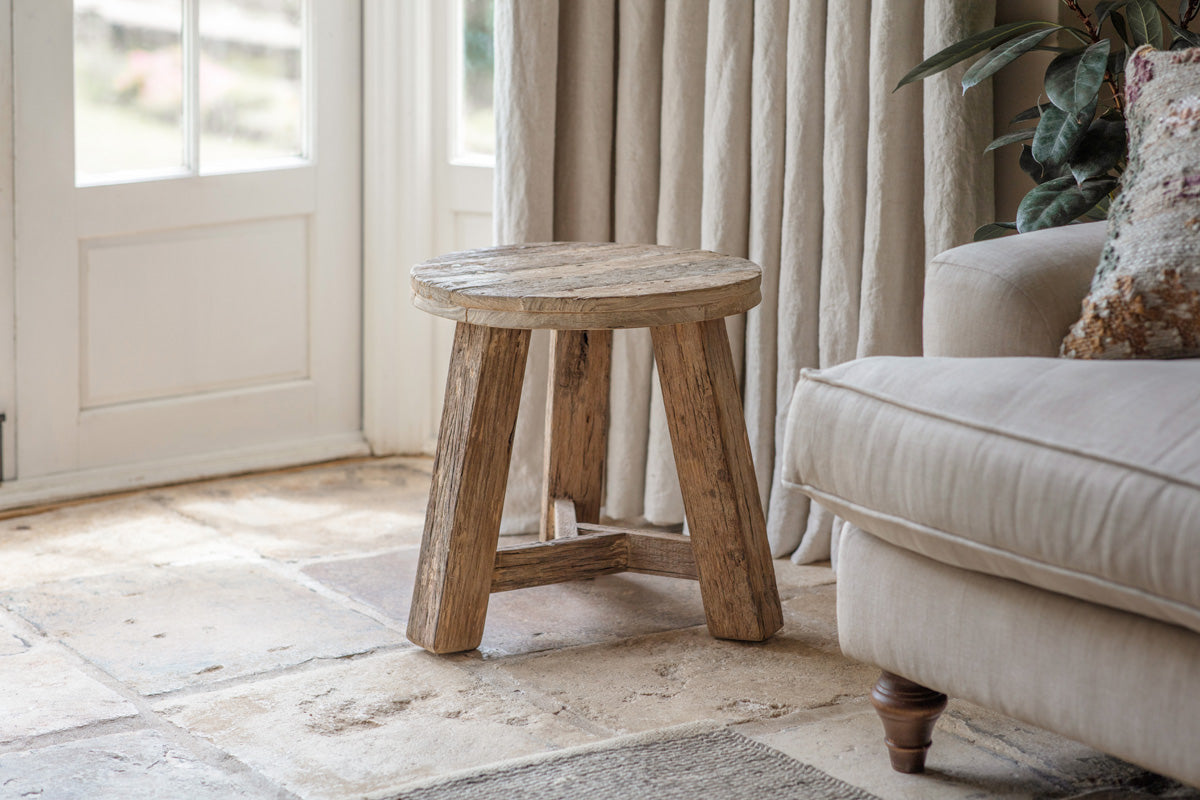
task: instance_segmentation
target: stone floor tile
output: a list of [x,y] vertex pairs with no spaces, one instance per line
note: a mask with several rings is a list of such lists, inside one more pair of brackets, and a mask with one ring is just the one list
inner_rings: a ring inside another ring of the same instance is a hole
[[777,584],[781,598],[788,599],[813,587],[836,583],[836,576],[828,561],[814,564],[799,565],[791,563],[789,559],[783,558],[774,560]]
[[424,512],[414,512],[352,509],[341,505],[336,512],[322,518],[263,527],[241,527],[236,524],[222,525],[231,542],[251,550],[264,557],[291,562],[333,557],[357,555],[395,548],[420,545],[423,528]]
[[[595,643],[704,624],[704,612],[696,582],[655,576],[628,573],[566,583],[491,594],[481,653],[488,657],[517,654]],[[419,550],[409,549],[360,559],[324,562],[306,567],[305,574],[403,623],[407,620]]]
[[936,735],[951,735],[1021,764],[1057,780],[1074,794],[1086,791],[1140,791],[1156,797],[1186,798],[1200,800],[1200,789],[1193,789],[1070,739],[979,706],[953,698],[938,724]]
[[12,628],[4,617],[0,617],[0,743],[71,729],[94,723],[135,716],[138,710],[127,699],[85,673],[77,658],[58,645],[37,637],[25,636]]
[[0,585],[8,589],[68,578],[76,578],[123,570],[136,565],[184,564],[223,558],[244,558],[253,556],[252,551],[237,547],[213,528],[189,520],[142,495],[67,507],[46,513],[18,517],[0,521]]
[[28,643],[21,637],[14,633],[7,632],[0,628],[0,656],[8,656],[21,654],[29,649]]
[[104,797],[125,800],[162,800],[166,798],[186,798],[190,800],[231,800],[235,798],[258,798],[263,796],[257,788],[251,790],[239,780],[183,751],[157,732],[143,730],[96,737],[24,751],[0,754],[0,800],[43,798],[59,800],[99,800]]
[[177,487],[154,492],[154,497],[164,504],[196,520],[220,527],[235,543],[246,546],[267,557],[292,560],[352,554],[420,544],[430,481],[430,460],[426,458],[391,458],[291,471]]
[[[832,584],[825,584],[797,590],[795,594],[782,602],[785,624],[784,632],[794,636],[802,635],[813,641],[837,649],[836,606],[836,586]],[[876,679],[872,678],[871,686]],[[864,691],[869,691],[870,685]]]
[[938,731],[928,758],[926,774],[906,776],[891,769],[877,715],[866,700],[862,699],[846,706],[814,712],[811,719],[772,733],[757,733],[752,730],[737,729],[752,738],[887,800],[973,800],[985,798],[1012,800],[1059,795],[1061,787],[1027,766],[978,747],[954,735]]
[[596,737],[527,702],[520,690],[499,690],[474,679],[448,660],[418,650],[370,656],[212,692],[159,700],[157,710],[176,724],[204,738],[303,798],[350,798],[492,762],[591,741]]
[[335,658],[405,641],[401,635],[257,564],[229,563],[141,570],[56,583],[0,595],[0,602],[143,694],[152,694],[297,664],[313,658]]
[[965,800],[969,798],[1064,798],[1103,790],[1127,798],[1144,797],[1197,798],[1200,793],[1050,732],[1037,729],[967,703],[953,700],[937,726],[924,775],[903,775],[892,770],[882,738],[882,725],[866,698],[839,707],[789,717],[787,726],[771,731],[768,726],[739,726],[738,731],[888,800]]
[[[833,704],[861,694],[872,684],[877,671],[842,657],[826,632],[790,620],[783,630],[768,642],[755,645],[714,639],[701,627],[617,642],[482,663],[465,662],[469,668],[505,673],[520,685],[549,696],[581,716],[616,732],[637,732],[704,719],[739,721],[783,716],[804,709]],[[833,586],[820,588],[825,605],[832,605]]]

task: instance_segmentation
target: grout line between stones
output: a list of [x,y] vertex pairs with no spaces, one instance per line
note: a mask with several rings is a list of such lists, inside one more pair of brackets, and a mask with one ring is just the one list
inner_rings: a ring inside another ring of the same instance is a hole
[[165,701],[181,699],[218,692],[316,670],[336,663],[360,660],[392,653],[418,652],[418,648],[407,642],[390,645],[381,645],[362,652],[337,656],[315,656],[300,662],[249,674],[205,683],[194,684],[143,696],[157,705]]
[[147,730],[158,732],[170,741],[207,764],[237,778],[258,797],[280,800],[301,800],[298,796],[280,786],[235,757],[211,743],[162,717],[152,707],[151,700],[88,659],[67,643],[39,632],[39,638],[62,647],[74,657],[78,669],[128,702],[136,709],[138,715],[93,723],[62,731],[52,732],[21,739],[29,745],[23,750],[40,749],[52,745],[95,738],[113,733]]
[[303,569],[292,564],[264,557],[263,563],[266,568],[279,577],[289,580],[342,607],[367,617],[402,637],[406,635],[406,627],[396,620],[370,605],[363,603],[305,574]]

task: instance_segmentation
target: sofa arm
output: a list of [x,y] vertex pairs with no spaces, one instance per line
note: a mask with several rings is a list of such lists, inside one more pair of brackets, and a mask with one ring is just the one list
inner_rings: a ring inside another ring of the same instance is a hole
[[923,328],[924,355],[974,357],[1025,356],[1058,356],[1061,340],[1080,315],[1082,298],[1086,295],[1106,238],[1107,222],[1099,222],[1067,226],[966,245],[946,251],[933,260],[926,271]]

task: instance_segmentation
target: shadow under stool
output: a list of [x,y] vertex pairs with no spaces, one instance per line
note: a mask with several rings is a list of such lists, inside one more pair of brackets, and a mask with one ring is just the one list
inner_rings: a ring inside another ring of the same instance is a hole
[[[508,246],[450,254],[412,268],[413,303],[426,312],[457,321],[429,501],[407,635],[416,644],[435,653],[465,652],[480,645],[490,593],[627,571],[698,580],[709,632],[719,638],[761,642],[782,627],[782,614],[724,317],[746,311],[760,302],[760,269],[747,260],[662,246],[567,242]],[[607,437],[612,329],[650,328],[690,536],[599,526]],[[553,330],[540,542],[497,549],[501,516],[531,329]]]

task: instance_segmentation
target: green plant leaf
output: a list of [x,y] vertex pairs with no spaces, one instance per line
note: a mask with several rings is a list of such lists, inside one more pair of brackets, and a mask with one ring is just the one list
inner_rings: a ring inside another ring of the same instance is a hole
[[1101,176],[1116,168],[1125,155],[1126,145],[1126,128],[1123,120],[1112,120],[1101,118],[1092,122],[1071,159],[1069,164],[1072,174],[1078,182]]
[[1176,39],[1172,45],[1172,49],[1181,49],[1181,47],[1200,47],[1200,33],[1186,30],[1171,22],[1169,26]]
[[1079,28],[1070,26],[1066,26],[1063,30],[1067,33],[1073,36],[1084,46],[1092,44],[1093,40],[1087,32]]
[[1116,77],[1124,74],[1124,67],[1128,54],[1125,49],[1121,49],[1113,53],[1109,53],[1106,66],[1109,74]]
[[1097,28],[1103,25],[1106,20],[1111,13],[1127,4],[1130,0],[1105,0],[1096,4],[1094,12],[1096,19]]
[[1019,21],[1005,24],[973,35],[951,45],[925,60],[902,78],[896,88],[925,78],[942,71],[978,53],[995,47],[1019,35],[1037,30],[1049,28],[1059,29],[1058,24],[1042,21]]
[[1048,168],[1040,163],[1033,157],[1031,147],[1023,144],[1018,163],[1022,170],[1038,184],[1044,183],[1047,181],[1061,176],[1061,169]]
[[1162,49],[1163,41],[1163,31],[1160,8],[1155,0],[1129,0],[1125,10],[1132,40],[1131,44],[1135,47],[1145,44],[1149,44],[1157,49]]
[[985,148],[984,152],[990,152],[1000,147],[1020,142],[1026,141],[1033,138],[1036,128],[1031,127],[1024,129],[1010,132],[996,138]]
[[1090,107],[1080,112],[1068,113],[1057,107],[1047,108],[1043,113],[1032,142],[1032,155],[1043,165],[1061,166],[1069,161],[1091,121],[1095,108],[1095,100]]
[[1021,201],[1017,214],[1018,229],[1021,233],[1065,225],[1089,211],[1117,185],[1116,179],[1107,177],[1091,179],[1079,185],[1071,175],[1051,180],[1032,189]]
[[1010,124],[1037,119],[1041,116],[1045,108],[1049,107],[1050,103],[1042,103],[1021,111],[1010,120]]
[[1078,53],[1065,53],[1053,59],[1045,74],[1045,90],[1052,103],[1066,112],[1077,112],[1096,102],[1096,97],[1104,79],[1111,42],[1107,39],[1102,39]]
[[994,239],[1013,234],[1017,231],[1017,226],[1015,222],[994,222],[983,225],[976,230],[973,237],[973,241],[982,241]]
[[1131,39],[1129,33],[1128,26],[1123,15],[1114,11],[1111,15],[1111,21],[1114,29],[1123,42],[1127,45],[1131,45]]
[[1083,217],[1090,221],[1099,221],[1107,219],[1111,203],[1109,196],[1105,196],[1091,209]]
[[1020,36],[997,47],[979,59],[967,70],[962,79],[963,91],[975,86],[1032,49],[1059,29],[1057,27],[1038,30]]
[[1031,147],[1023,144],[1018,163],[1022,170],[1034,180],[1038,185],[1070,173],[1065,165],[1044,165],[1038,162],[1033,156]]

